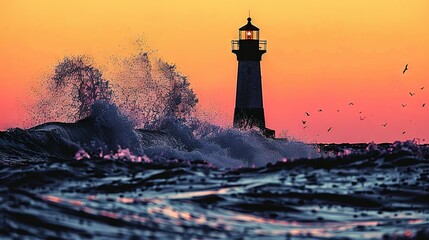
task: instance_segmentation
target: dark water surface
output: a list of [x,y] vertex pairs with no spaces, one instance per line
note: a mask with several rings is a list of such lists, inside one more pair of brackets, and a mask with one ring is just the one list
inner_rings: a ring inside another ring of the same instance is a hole
[[[204,159],[216,159],[201,147],[190,150],[183,140],[165,133],[141,133],[146,142],[143,150],[147,156],[139,159],[127,157],[127,153],[117,154],[115,160],[92,154],[90,159],[77,160],[73,155],[85,143],[73,140],[72,130],[63,128],[59,131],[47,130],[46,125],[43,131],[23,130],[15,129],[0,133],[0,239],[79,239],[95,238],[104,239],[335,239],[429,239],[429,147],[413,142],[386,144],[351,144],[319,146],[319,155],[315,157],[300,157],[293,160],[286,158],[270,160],[276,147],[267,143],[277,144],[276,140],[261,140],[268,148],[249,151],[257,145],[248,145],[244,157],[267,156],[267,162],[262,165],[259,157],[255,163],[229,167]],[[232,145],[228,150],[238,162],[241,158]],[[184,158],[166,156],[179,148]],[[222,147],[222,138],[211,138],[211,143]],[[200,151],[201,159],[197,159],[196,150]]]

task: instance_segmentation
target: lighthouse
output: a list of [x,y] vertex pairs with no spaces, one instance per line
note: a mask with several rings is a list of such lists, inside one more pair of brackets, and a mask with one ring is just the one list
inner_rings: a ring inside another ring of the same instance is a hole
[[260,63],[262,56],[266,52],[267,40],[259,40],[259,28],[255,26],[251,23],[252,18],[248,17],[247,19],[248,23],[239,29],[239,40],[232,40],[232,52],[236,55],[238,63],[236,98],[234,114],[233,126],[242,129],[248,129],[255,128],[260,130],[262,134],[268,137],[274,138],[275,132],[273,130],[266,128],[265,121],[262,92],[261,69]]

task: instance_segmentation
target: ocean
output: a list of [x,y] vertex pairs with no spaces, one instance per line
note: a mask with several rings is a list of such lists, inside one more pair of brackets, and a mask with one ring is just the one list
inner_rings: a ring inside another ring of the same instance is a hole
[[99,104],[90,116],[74,123],[49,122],[27,129],[16,128],[0,132],[0,239],[305,239],[429,239],[429,146],[413,141],[378,144],[373,143],[353,144],[309,144],[283,139],[269,139],[254,131],[244,131],[220,128],[215,131],[198,131],[205,134],[195,134],[195,130],[177,120],[166,121],[158,130],[135,129],[110,104]]

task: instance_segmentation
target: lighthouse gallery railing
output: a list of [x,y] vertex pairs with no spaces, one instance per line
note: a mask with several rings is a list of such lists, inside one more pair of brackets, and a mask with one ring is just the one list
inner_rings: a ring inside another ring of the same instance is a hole
[[[239,44],[239,40],[232,40],[231,42],[232,46],[232,50],[238,50],[240,49]],[[266,40],[259,40],[259,50],[266,50],[267,42]]]

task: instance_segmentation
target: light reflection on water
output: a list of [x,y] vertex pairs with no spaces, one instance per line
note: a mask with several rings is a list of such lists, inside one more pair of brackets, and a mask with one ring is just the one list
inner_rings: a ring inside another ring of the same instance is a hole
[[[324,237],[346,236],[356,238],[381,238],[383,234],[378,227],[382,226],[391,228],[395,233],[395,224],[391,220],[397,220],[405,225],[425,225],[429,224],[428,218],[424,218],[426,214],[412,214],[406,213],[396,214],[394,219],[365,220],[345,221],[299,221],[275,219],[221,209],[213,209],[206,211],[196,208],[186,201],[174,202],[178,199],[206,196],[216,194],[225,194],[237,188],[229,187],[215,190],[197,191],[186,193],[179,193],[175,196],[171,195],[158,198],[146,198],[116,197],[89,195],[84,199],[79,200],[49,195],[40,195],[42,200],[55,204],[66,205],[89,214],[130,222],[137,222],[141,224],[153,223],[183,227],[200,226],[204,225],[224,231],[236,231],[259,236],[301,236]],[[413,230],[407,229],[402,232],[396,230],[397,234],[409,237],[414,235]],[[109,210],[103,210],[105,202],[115,202],[115,207]],[[133,213],[125,206],[134,206],[140,210]],[[323,209],[316,206],[312,210],[319,211]],[[421,218],[413,218],[413,215],[420,215]],[[345,209],[336,209],[331,212],[340,211]]]
[[416,153],[402,152],[395,155],[376,155],[368,153],[355,157],[347,154],[345,158],[288,160],[264,167],[227,169],[204,167],[198,161],[195,166],[186,161],[182,163],[175,161],[171,164],[138,163],[97,159],[63,162],[52,162],[5,168],[0,176],[0,201],[4,203],[0,208],[0,226],[4,225],[7,230],[6,236],[19,239],[27,237],[54,238],[103,238],[213,239],[235,239],[240,238],[257,239],[310,238],[322,238],[379,239],[387,234],[393,238],[415,236],[429,227],[429,204],[427,200],[429,185],[429,148],[423,148]]

